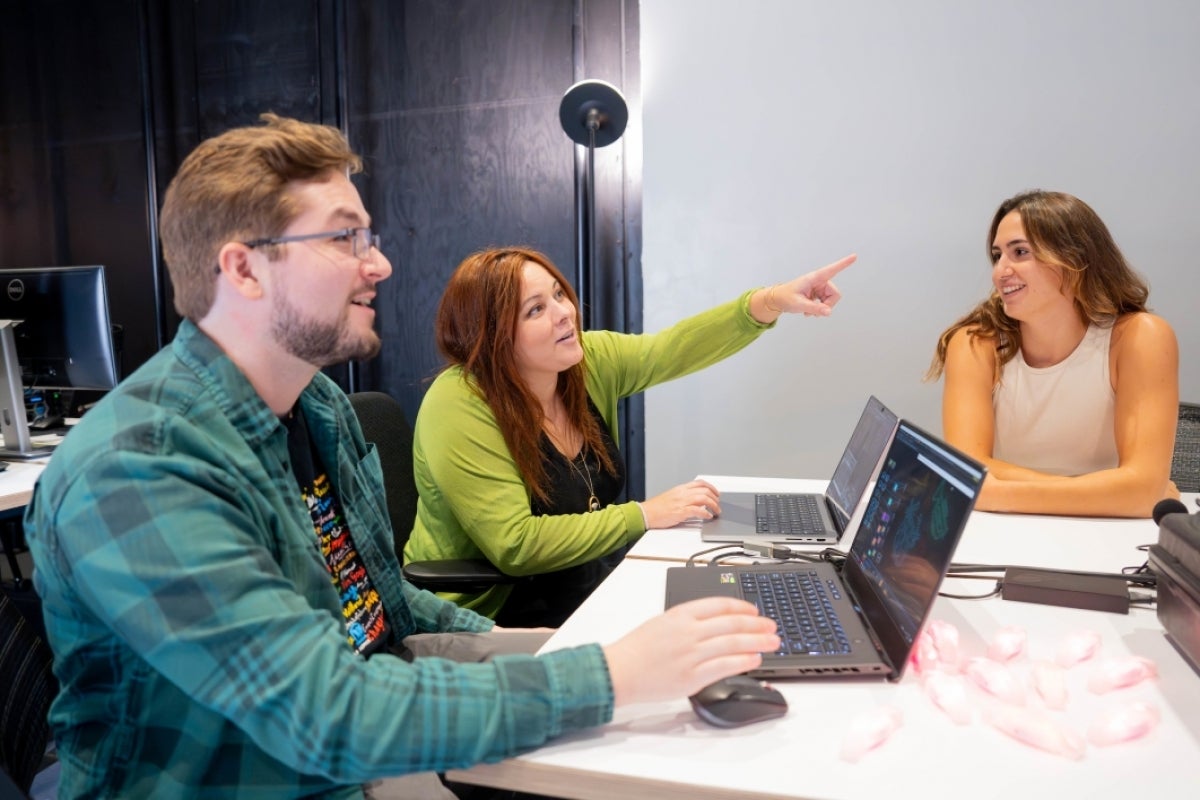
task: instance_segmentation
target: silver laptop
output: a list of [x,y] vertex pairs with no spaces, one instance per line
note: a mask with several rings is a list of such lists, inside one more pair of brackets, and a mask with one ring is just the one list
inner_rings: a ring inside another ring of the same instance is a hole
[[779,652],[765,654],[761,666],[749,674],[759,677],[842,678],[861,675],[900,679],[918,633],[927,618],[985,476],[986,467],[906,421],[901,421],[886,454],[848,556],[840,570],[827,562],[738,566],[718,565],[669,568],[667,572],[666,606],[670,607],[695,598],[717,595],[739,597],[757,605],[762,613],[776,619],[783,644]]
[[722,515],[701,524],[701,540],[707,542],[746,542],[818,545],[833,545],[838,543],[861,499],[897,426],[897,416],[872,395],[868,400],[844,452],[824,493],[767,494],[763,493],[722,493],[720,497]]

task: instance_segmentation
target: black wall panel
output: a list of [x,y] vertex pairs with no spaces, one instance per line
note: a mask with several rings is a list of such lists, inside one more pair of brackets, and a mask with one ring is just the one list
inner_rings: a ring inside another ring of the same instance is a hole
[[0,195],[8,199],[0,215],[0,263],[7,267],[102,263],[107,267],[111,318],[124,329],[122,363],[126,372],[149,357],[157,347],[155,331],[155,286],[147,270],[153,239],[147,225],[145,150],[140,124],[141,96],[139,87],[137,5],[130,3],[51,2],[5,4],[5,24],[0,27],[0,49],[4,54],[3,95],[0,99],[0,149],[5,167],[0,177]]
[[[125,328],[124,372],[132,371],[172,335],[178,323],[154,231],[162,193],[182,158],[201,140],[268,111],[342,127],[365,160],[366,173],[356,179],[395,271],[379,292],[378,319],[385,346],[379,359],[329,372],[348,388],[388,390],[415,416],[427,382],[441,365],[432,338],[433,315],[446,278],[463,257],[482,246],[519,243],[542,249],[570,276],[574,274],[576,190],[582,160],[558,123],[558,105],[565,89],[582,78],[602,78],[623,89],[635,116],[625,139],[596,153],[598,264],[592,308],[595,326],[640,331],[640,177],[629,172],[628,147],[640,148],[636,0],[2,0],[0,39],[0,266],[103,262],[108,268],[112,317]],[[636,406],[623,425],[633,495],[642,495],[641,415]]]
[[380,287],[379,318],[384,340],[404,351],[386,353],[372,365],[372,382],[402,400],[412,416],[426,384],[441,362],[433,344],[433,318],[444,283],[459,261],[474,250],[491,245],[524,243],[543,250],[569,274],[573,256],[573,145],[556,122],[560,94],[572,83],[571,3],[556,2],[474,2],[449,4],[431,1],[390,4],[361,3],[363,28],[349,28],[363,46],[351,51],[350,135],[368,159],[364,201],[379,220],[385,251],[394,263],[394,277]]

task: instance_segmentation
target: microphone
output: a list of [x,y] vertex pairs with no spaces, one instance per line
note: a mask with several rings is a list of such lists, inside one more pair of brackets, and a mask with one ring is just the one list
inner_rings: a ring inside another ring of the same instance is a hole
[[1187,513],[1187,507],[1179,500],[1172,498],[1165,498],[1157,503],[1154,507],[1152,513],[1153,521],[1157,524],[1161,524],[1162,518],[1169,514],[1178,513]]

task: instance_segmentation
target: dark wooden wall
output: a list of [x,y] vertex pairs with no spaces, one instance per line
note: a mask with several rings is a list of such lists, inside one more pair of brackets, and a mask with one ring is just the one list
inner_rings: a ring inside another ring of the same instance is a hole
[[[112,320],[124,327],[123,372],[127,375],[169,339],[178,323],[155,232],[161,195],[182,158],[201,140],[234,126],[254,123],[263,110],[340,126],[366,161],[366,174],[355,178],[396,271],[379,289],[378,317],[385,348],[379,359],[330,372],[348,389],[381,389],[399,398],[412,418],[439,363],[432,339],[432,317],[445,280],[463,256],[486,245],[525,244],[545,251],[568,275],[574,275],[576,190],[584,161],[560,127],[557,107],[566,88],[584,78],[600,78],[620,87],[630,104],[631,125],[620,142],[596,151],[597,263],[591,307],[594,327],[641,330],[640,223],[640,157],[640,107],[637,0],[16,0],[0,1],[0,266],[100,263],[107,265]],[[630,493],[642,496],[643,473],[640,399],[626,408],[622,444],[630,463]]]

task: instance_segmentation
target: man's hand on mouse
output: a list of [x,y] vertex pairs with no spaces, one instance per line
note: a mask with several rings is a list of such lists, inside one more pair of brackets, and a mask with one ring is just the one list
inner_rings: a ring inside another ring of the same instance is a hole
[[759,616],[756,606],[740,600],[724,597],[709,597],[680,604],[646,622],[616,642],[604,647],[613,688],[615,705],[657,701],[687,696],[720,679],[756,668],[762,663],[762,653],[776,650],[780,645],[774,620]]

